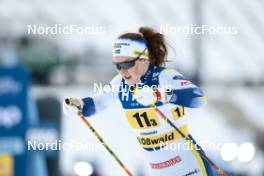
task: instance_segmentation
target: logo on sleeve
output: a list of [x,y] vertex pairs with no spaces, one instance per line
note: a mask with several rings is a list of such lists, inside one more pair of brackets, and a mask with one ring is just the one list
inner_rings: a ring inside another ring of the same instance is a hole
[[181,83],[181,86],[186,86],[191,84],[191,82],[187,80],[183,80],[185,81],[181,81],[180,85]]

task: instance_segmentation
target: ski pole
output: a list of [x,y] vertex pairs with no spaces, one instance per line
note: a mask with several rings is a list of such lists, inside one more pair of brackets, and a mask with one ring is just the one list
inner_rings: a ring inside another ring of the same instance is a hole
[[[81,112],[79,112],[79,116],[86,125],[96,137],[105,148],[110,154],[114,159],[123,169],[127,174],[129,176],[133,176],[131,172],[128,169],[118,157],[105,142],[101,136],[99,134],[93,127],[86,118]],[[69,99],[66,99],[65,102],[69,105],[71,105],[71,103]]]
[[[173,124],[171,120],[167,118],[165,114],[155,105],[152,105],[152,106],[157,113],[161,116],[163,120],[167,122],[171,127],[177,131],[186,142],[189,142],[195,146],[197,146],[197,145],[194,144],[192,140],[191,140],[189,135],[187,136],[176,126]],[[199,146],[199,149],[198,149],[195,147],[195,149],[205,160],[209,162],[214,169],[222,176],[225,176],[224,172],[210,159],[207,156]]]

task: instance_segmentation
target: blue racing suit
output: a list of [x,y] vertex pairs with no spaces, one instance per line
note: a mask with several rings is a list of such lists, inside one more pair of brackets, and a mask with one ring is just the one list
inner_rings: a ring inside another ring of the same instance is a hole
[[[158,115],[152,107],[143,106],[133,99],[132,92],[124,79],[119,75],[113,78],[110,85],[116,91],[102,92],[92,97],[83,98],[84,106],[82,111],[85,116],[90,116],[101,111],[113,103],[113,101],[119,99],[122,105],[127,122],[128,122],[133,130],[144,155],[149,165],[151,176],[211,176],[216,175],[211,168],[207,161],[202,158],[198,152],[190,148],[186,149],[186,145],[191,146],[193,145],[187,142],[169,125]],[[185,79],[182,74],[173,69],[150,65],[145,75],[141,77],[141,82],[143,85],[160,87],[162,86],[171,88],[172,96],[169,103],[164,104],[158,101],[156,104],[159,109],[186,135],[192,136],[189,133],[188,126],[185,115],[185,108],[195,108],[199,107],[205,103],[206,99],[202,91],[195,85],[191,82]]]

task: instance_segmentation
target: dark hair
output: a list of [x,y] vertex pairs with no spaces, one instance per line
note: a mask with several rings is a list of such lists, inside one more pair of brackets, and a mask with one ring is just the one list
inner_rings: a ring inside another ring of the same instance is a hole
[[167,48],[165,44],[165,42],[164,35],[160,33],[155,31],[154,29],[147,27],[140,27],[138,31],[138,33],[125,33],[119,36],[118,38],[122,38],[141,41],[146,41],[149,53],[149,55],[150,63],[156,66],[160,66],[166,62],[167,60]]

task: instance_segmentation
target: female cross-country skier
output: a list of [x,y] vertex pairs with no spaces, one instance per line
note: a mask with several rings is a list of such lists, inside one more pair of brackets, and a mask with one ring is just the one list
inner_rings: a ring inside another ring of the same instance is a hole
[[125,33],[118,37],[114,44],[112,59],[118,73],[112,80],[110,84],[114,91],[104,92],[83,99],[69,98],[76,103],[68,105],[64,102],[64,109],[72,111],[77,113],[81,111],[84,116],[89,117],[103,110],[109,106],[117,99],[121,102],[127,121],[133,130],[144,155],[149,164],[150,176],[208,176],[219,175],[213,170],[211,166],[197,151],[180,148],[176,150],[172,145],[183,146],[178,144],[186,144],[186,141],[164,120],[159,115],[154,109],[152,105],[155,104],[185,135],[189,135],[188,126],[185,117],[185,107],[190,108],[197,108],[205,103],[205,97],[201,89],[188,80],[176,70],[162,66],[166,62],[167,52],[164,36],[152,29],[147,27],[140,27],[138,33]]

